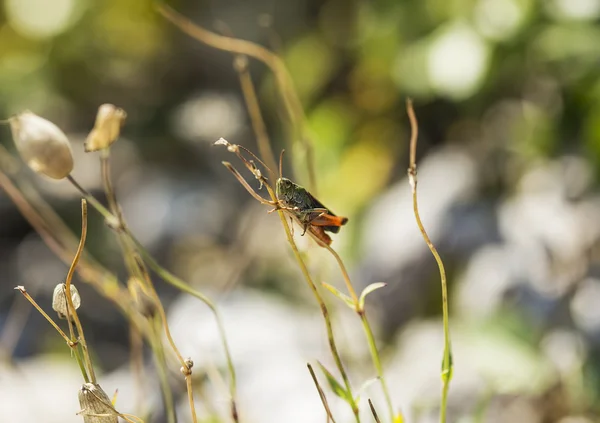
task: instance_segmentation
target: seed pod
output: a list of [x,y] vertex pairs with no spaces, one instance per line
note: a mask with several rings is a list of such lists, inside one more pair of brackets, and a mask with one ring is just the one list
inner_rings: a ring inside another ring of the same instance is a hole
[[[67,312],[68,308],[67,300],[66,295],[66,284],[60,282],[55,288],[53,293],[52,306],[53,310],[55,310],[61,319],[66,319],[68,314]],[[78,290],[72,283],[70,286],[71,296],[75,309],[79,308],[81,304],[81,299]]]
[[23,159],[32,170],[54,179],[62,179],[69,175],[73,169],[73,159],[72,150],[67,137],[54,123],[42,118],[31,112],[25,111],[9,119],[13,138],[16,146]]
[[84,150],[87,152],[95,151],[109,147],[120,135],[120,130],[126,118],[126,111],[111,104],[102,104],[98,110],[94,127],[88,136],[84,144]]
[[78,414],[82,415],[85,423],[118,423],[118,414],[111,402],[108,396],[98,384],[86,383],[80,389],[78,394],[81,410]]

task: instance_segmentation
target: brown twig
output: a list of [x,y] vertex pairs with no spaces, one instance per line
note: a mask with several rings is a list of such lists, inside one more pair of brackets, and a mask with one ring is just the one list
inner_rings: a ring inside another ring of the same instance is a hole
[[314,382],[318,392],[323,405],[326,411],[329,420],[335,423],[335,420],[331,411],[324,392],[319,383],[315,373],[310,363],[307,363],[307,366]]
[[313,193],[317,192],[314,164],[313,149],[312,145],[307,134],[304,111],[295,90],[290,76],[282,60],[276,54],[257,44],[244,40],[217,34],[207,30],[194,23],[165,4],[156,2],[155,6],[157,10],[163,17],[171,22],[186,34],[209,46],[236,54],[252,57],[262,62],[270,68],[274,75],[286,110],[292,124],[297,130],[299,143],[303,146],[306,156],[309,184],[309,188]]

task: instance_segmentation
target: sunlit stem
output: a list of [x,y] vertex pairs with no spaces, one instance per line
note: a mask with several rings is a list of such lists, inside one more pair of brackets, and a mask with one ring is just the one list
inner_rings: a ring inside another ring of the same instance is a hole
[[69,346],[73,352],[80,369],[85,382],[89,384],[89,379],[82,359],[78,349],[76,340],[69,338],[56,323],[37,303],[29,294],[23,286],[17,286],[16,288],[33,306],[55,329],[63,338]]
[[346,268],[342,260],[336,251],[328,245],[323,245],[335,258],[337,262],[348,290],[356,311],[360,318],[362,323],[369,347],[370,354],[380,382],[386,401],[390,417],[393,421],[394,415],[393,406],[385,378],[378,349],[377,348],[375,338],[366,315],[366,311],[361,309],[358,298],[354,289]]
[[443,383],[440,416],[440,423],[446,423],[447,399],[450,381],[452,377],[452,368],[451,347],[449,327],[449,317],[447,287],[447,283],[445,269],[442,261],[435,247],[431,241],[422,223],[419,212],[417,197],[417,180],[416,149],[418,134],[418,123],[413,108],[411,100],[407,100],[407,111],[411,126],[410,157],[408,176],[412,192],[413,210],[418,227],[427,245],[435,259],[438,266],[441,280],[444,347],[442,365],[442,373],[441,375]]
[[91,383],[97,383],[95,374],[91,358],[85,338],[83,328],[72,299],[71,292],[71,281],[78,263],[83,251],[87,235],[87,203],[85,199],[81,200],[82,226],[80,240],[76,253],[67,275],[65,283],[65,290],[69,313],[71,313],[77,330],[85,361],[87,366],[88,374],[90,375]]

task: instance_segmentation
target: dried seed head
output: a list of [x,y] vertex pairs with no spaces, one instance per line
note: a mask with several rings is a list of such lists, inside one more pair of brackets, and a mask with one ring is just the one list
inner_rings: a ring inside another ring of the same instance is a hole
[[73,169],[73,157],[71,147],[67,137],[55,124],[29,111],[25,111],[11,118],[10,123],[12,133],[15,144],[21,156],[31,169],[54,179],[62,179],[69,175]]
[[84,144],[84,148],[86,152],[95,151],[109,147],[119,137],[121,128],[127,116],[126,111],[111,104],[102,104],[98,110],[94,127],[88,136]]
[[80,389],[78,394],[81,410],[78,414],[82,415],[85,423],[118,423],[118,414],[104,390],[98,384],[86,383]]
[[184,360],[184,362],[185,366],[183,366],[180,368],[180,372],[186,377],[191,375],[192,373],[192,368],[194,364],[192,359],[189,357]]
[[[66,284],[60,282],[55,288],[53,293],[52,306],[53,310],[55,310],[61,319],[66,319],[68,314],[73,314],[68,312],[68,307],[66,293]],[[78,290],[72,283],[70,286],[71,296],[75,309],[79,308],[81,304],[81,299]]]

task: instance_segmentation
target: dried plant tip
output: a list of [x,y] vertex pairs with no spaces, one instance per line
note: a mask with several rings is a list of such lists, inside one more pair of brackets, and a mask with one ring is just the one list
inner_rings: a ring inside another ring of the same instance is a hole
[[90,152],[95,151],[109,147],[112,143],[116,141],[120,134],[120,130],[127,116],[126,111],[111,104],[102,104],[98,110],[94,127],[88,136],[84,144],[84,148],[86,152]]
[[214,145],[221,145],[228,146],[231,144],[228,141],[221,137],[221,138],[214,143]]
[[[72,312],[68,314],[68,302],[66,296],[66,284],[60,282],[55,288],[53,293],[52,306],[53,310],[55,310],[61,319],[66,319],[68,315],[71,315],[71,319],[73,319]],[[79,308],[81,304],[81,300],[80,295],[76,287],[72,283],[70,287],[71,296],[75,309]]]
[[81,410],[78,414],[82,415],[85,423],[118,423],[118,414],[111,402],[108,396],[98,384],[89,383],[85,383],[79,391],[79,401]]
[[63,179],[71,173],[74,164],[71,146],[66,135],[53,123],[29,111],[25,111],[11,118],[10,123],[12,134],[16,147],[23,159],[32,170],[54,179]]
[[186,377],[191,375],[192,373],[192,368],[194,364],[192,359],[188,357],[184,361],[185,366],[182,366],[180,369],[181,373]]

